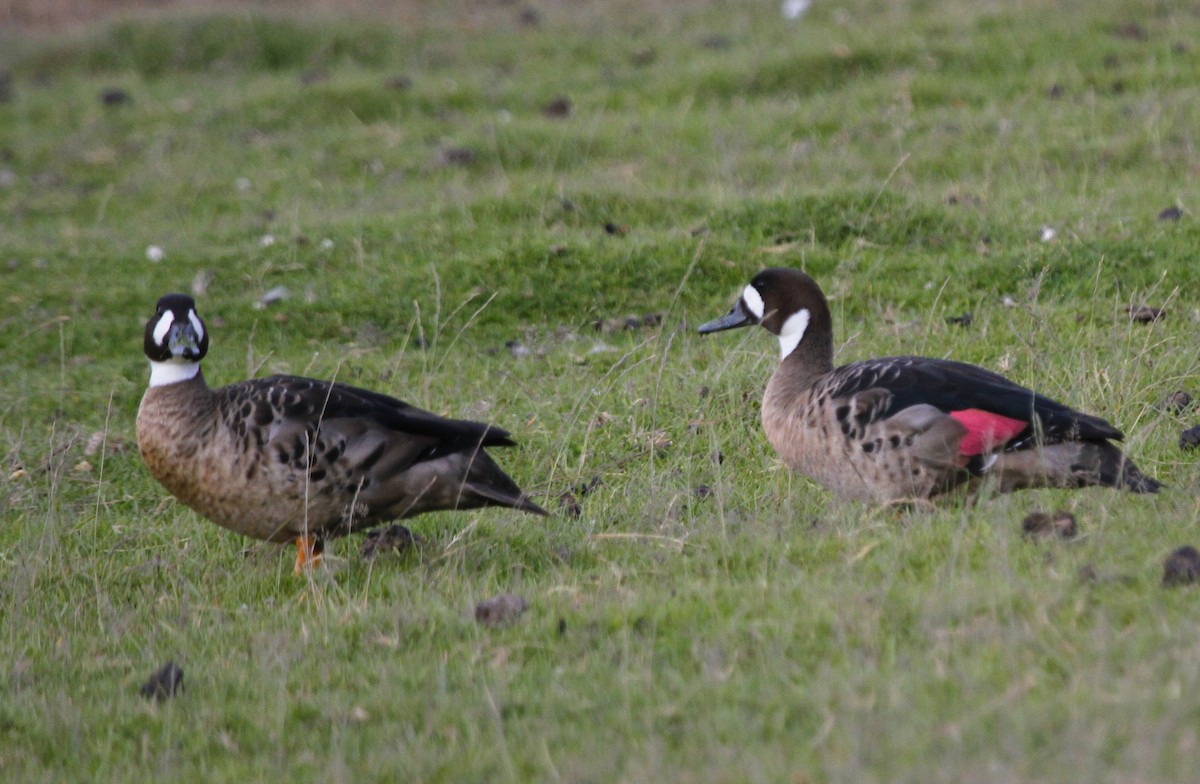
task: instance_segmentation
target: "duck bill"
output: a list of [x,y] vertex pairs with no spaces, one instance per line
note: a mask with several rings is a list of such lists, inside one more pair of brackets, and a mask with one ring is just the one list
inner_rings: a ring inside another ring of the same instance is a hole
[[747,313],[740,299],[733,307],[729,313],[721,317],[708,322],[700,326],[698,330],[700,334],[706,334],[753,325],[758,322],[756,318]]
[[172,325],[168,333],[167,343],[172,357],[181,358],[187,360],[194,360],[200,357],[200,350],[199,341],[195,331],[190,323],[177,324]]

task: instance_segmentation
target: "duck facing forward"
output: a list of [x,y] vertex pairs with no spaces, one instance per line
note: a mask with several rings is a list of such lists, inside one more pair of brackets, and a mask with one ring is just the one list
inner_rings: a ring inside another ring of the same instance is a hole
[[912,356],[869,359],[834,368],[832,320],[825,296],[813,278],[794,269],[765,269],[750,281],[729,314],[700,326],[701,334],[758,324],[779,338],[783,359],[768,383],[762,405],[762,421],[769,441],[785,463],[844,498],[884,504],[931,498],[960,486],[973,488],[989,477],[999,492],[1036,487],[1109,486],[1146,494],[1159,491],[1160,483],[1140,471],[1113,443],[1124,435],[1103,419],[1074,410],[979,367],[949,360]]
[[206,383],[199,365],[208,350],[209,336],[192,298],[179,293],[162,297],[145,329],[144,350],[151,366],[150,382],[137,414],[137,439],[143,460],[156,479],[180,501],[221,526],[256,539],[297,543],[296,570],[320,560],[325,540],[387,520],[406,518],[430,511],[500,506],[545,515],[492,459],[484,448],[514,445],[506,431],[489,425],[440,417],[388,396],[338,383],[285,375],[249,380],[212,390]]

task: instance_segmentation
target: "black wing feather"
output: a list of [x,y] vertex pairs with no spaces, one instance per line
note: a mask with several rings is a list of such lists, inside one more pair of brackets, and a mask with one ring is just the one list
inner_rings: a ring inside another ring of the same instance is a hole
[[[877,415],[882,417],[916,404],[928,404],[946,412],[973,408],[1032,423],[1029,427],[1010,442],[1010,449],[1038,436],[1045,443],[1084,440],[1121,440],[1124,434],[1103,419],[1080,412],[1017,384],[998,374],[970,364],[926,357],[900,356],[855,362],[838,368],[828,377],[826,393],[833,397],[847,396],[872,388],[885,388],[891,393],[890,401]],[[1034,427],[1035,417],[1040,426]]]
[[438,439],[446,445],[483,446],[514,446],[508,431],[485,423],[441,417],[384,394],[340,383],[286,375],[273,376],[247,381],[235,386],[251,385],[273,398],[277,393],[295,409],[289,414],[329,419],[347,417],[365,418],[389,429]]

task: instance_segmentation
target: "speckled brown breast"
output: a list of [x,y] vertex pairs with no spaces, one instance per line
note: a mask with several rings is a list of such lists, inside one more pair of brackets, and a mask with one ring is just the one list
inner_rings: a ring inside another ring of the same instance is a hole
[[767,387],[762,409],[762,420],[768,439],[784,463],[846,499],[880,503],[927,498],[951,488],[966,479],[957,448],[965,430],[957,421],[928,405],[913,406],[882,419],[876,417],[888,392],[874,388],[845,397],[832,397],[828,392],[828,384],[818,383],[798,392],[785,373],[776,372]]
[[286,483],[283,492],[274,482],[254,481],[261,470],[260,454],[250,449],[224,424],[215,400],[206,387],[189,382],[168,387],[153,387],[147,390],[140,407],[137,423],[138,444],[143,460],[156,479],[181,502],[225,528],[258,539],[280,542],[290,541],[305,529],[305,509],[302,482]]

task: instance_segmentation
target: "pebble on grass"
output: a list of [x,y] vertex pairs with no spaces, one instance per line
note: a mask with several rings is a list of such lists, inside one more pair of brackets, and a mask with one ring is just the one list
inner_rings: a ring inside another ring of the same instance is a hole
[[528,602],[522,597],[514,593],[506,592],[480,602],[476,605],[474,613],[476,621],[484,625],[495,626],[509,624],[518,619],[529,607]]
[[124,105],[132,102],[132,98],[126,90],[116,87],[110,87],[102,90],[100,94],[100,99],[103,105],[110,107]]
[[1163,400],[1160,406],[1161,409],[1170,413],[1181,414],[1192,405],[1193,401],[1191,395],[1187,392],[1182,390],[1178,390],[1167,395]]
[[542,107],[542,113],[545,117],[553,119],[564,119],[571,115],[573,106],[570,98],[565,96],[557,96]]
[[1184,450],[1189,450],[1197,448],[1200,444],[1200,424],[1182,432],[1180,438],[1180,448]]
[[182,668],[172,661],[168,661],[140,687],[140,694],[144,697],[162,702],[182,690],[184,674]]
[[393,524],[383,529],[372,529],[366,532],[365,540],[360,549],[360,556],[366,560],[370,560],[382,552],[394,552],[401,554],[420,545],[424,541],[414,534],[405,526],[398,524]]
[[1060,510],[1052,515],[1045,512],[1033,512],[1026,516],[1022,522],[1022,530],[1025,535],[1035,537],[1044,537],[1057,536],[1064,539],[1074,538],[1078,532],[1078,527],[1074,516],[1069,512]]
[[613,223],[615,222],[606,222],[604,225],[604,229],[607,234],[614,236],[625,236],[629,233],[630,229],[628,225]]
[[1128,313],[1130,320],[1143,324],[1149,324],[1162,318],[1165,314],[1165,310],[1158,308],[1145,305],[1130,305],[1125,308],[1125,312]]
[[973,322],[973,316],[972,312],[968,311],[958,316],[953,316],[946,318],[949,324],[965,327],[971,326]]
[[1166,558],[1163,565],[1164,571],[1162,582],[1163,586],[1175,586],[1191,584],[1197,581],[1200,576],[1200,551],[1189,545],[1177,548]]
[[1183,214],[1181,209],[1177,206],[1169,206],[1158,213],[1157,220],[1162,222],[1171,221],[1179,221],[1182,217]]
[[474,163],[476,159],[476,154],[472,149],[465,147],[449,147],[443,149],[440,154],[440,158],[443,164],[448,165],[468,166]]
[[583,512],[582,505],[576,495],[570,491],[564,491],[558,498],[559,506],[564,515],[572,519],[577,519],[581,517]]

